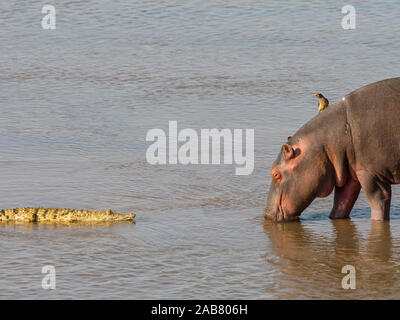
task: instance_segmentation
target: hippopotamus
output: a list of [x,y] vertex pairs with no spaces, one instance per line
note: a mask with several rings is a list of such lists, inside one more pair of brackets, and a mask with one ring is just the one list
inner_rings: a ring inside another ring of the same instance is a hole
[[277,158],[272,166],[271,175],[272,179],[265,208],[263,214],[265,218],[277,221],[297,219],[316,197],[327,197],[335,189],[333,206],[329,217],[333,219],[348,218],[362,188],[371,207],[371,220],[388,220],[390,215],[391,185],[400,183],[400,78],[392,78],[366,85],[350,93],[318,114],[304,125],[284,143]]

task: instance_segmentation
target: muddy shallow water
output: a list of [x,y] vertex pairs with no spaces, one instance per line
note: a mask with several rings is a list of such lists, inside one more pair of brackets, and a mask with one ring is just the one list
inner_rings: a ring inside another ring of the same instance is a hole
[[[395,219],[390,222],[372,222],[362,216],[351,220],[331,221],[321,214],[313,214],[299,222],[283,223],[265,223],[256,210],[226,211],[217,211],[210,214],[200,210],[184,210],[150,214],[138,219],[136,225],[125,223],[99,226],[53,225],[0,225],[0,236],[3,244],[0,250],[1,257],[2,277],[0,281],[2,298],[93,298],[126,299],[130,298],[191,299],[268,299],[287,298],[292,299],[325,298],[332,299],[345,298],[399,298],[400,219]],[[41,271],[44,265],[56,266],[56,290],[44,290],[41,286],[43,275]],[[356,290],[344,290],[341,285],[344,275],[341,271],[344,265],[353,265],[356,271]]]
[[[265,222],[261,216],[269,183],[270,166],[284,141],[317,112],[316,92],[322,92],[332,102],[364,84],[395,76],[398,60],[400,27],[397,16],[400,4],[394,1],[352,2],[358,12],[356,30],[343,30],[341,26],[341,4],[334,1],[291,1],[283,7],[280,1],[195,1],[115,1],[98,0],[87,3],[80,1],[57,1],[57,30],[42,30],[40,5],[0,3],[0,178],[0,208],[36,206],[98,210],[109,208],[117,212],[136,212],[136,224],[84,225],[0,224],[0,298],[249,298],[254,299],[277,298],[399,298],[400,189],[396,186],[393,191],[391,223],[370,223],[368,205],[362,193],[355,207],[352,220],[332,221],[328,219],[332,197],[316,200],[303,214],[300,222],[278,224]],[[255,169],[250,176],[235,176],[235,165],[149,165],[146,160],[146,133],[153,128],[168,129],[168,120],[176,120],[179,128],[249,128],[255,130]],[[356,290],[343,290],[341,285],[343,265],[353,265],[356,269]],[[53,265],[56,269],[56,290],[44,290],[41,286],[43,265]]]

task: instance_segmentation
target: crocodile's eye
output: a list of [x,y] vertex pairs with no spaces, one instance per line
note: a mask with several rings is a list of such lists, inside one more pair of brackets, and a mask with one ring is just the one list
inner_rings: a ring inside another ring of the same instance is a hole
[[277,181],[281,178],[281,175],[279,171],[277,170],[272,170],[271,173],[272,180],[273,179]]

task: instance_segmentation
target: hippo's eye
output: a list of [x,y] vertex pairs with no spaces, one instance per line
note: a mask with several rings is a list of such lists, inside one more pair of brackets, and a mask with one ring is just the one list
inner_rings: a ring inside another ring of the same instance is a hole
[[274,180],[279,180],[281,177],[280,173],[278,171],[274,170],[271,172],[271,175]]

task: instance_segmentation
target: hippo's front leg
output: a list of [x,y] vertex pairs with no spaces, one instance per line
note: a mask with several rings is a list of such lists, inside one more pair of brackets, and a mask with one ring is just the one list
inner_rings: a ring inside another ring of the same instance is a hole
[[362,171],[357,174],[364,192],[369,203],[371,208],[371,220],[389,220],[390,216],[391,189],[391,184],[380,180],[376,177],[365,171]]
[[350,178],[344,186],[340,187],[336,186],[335,188],[334,201],[334,205],[330,214],[330,219],[339,219],[348,218],[356,200],[357,200],[361,187],[360,183],[356,180]]

